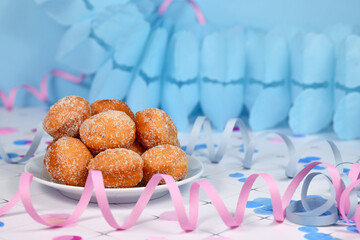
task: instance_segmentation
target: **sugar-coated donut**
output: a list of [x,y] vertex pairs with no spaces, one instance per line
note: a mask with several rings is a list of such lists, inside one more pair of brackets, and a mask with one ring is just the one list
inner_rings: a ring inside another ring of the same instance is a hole
[[132,187],[136,185],[142,180],[143,176],[143,167],[144,163],[140,155],[130,150],[122,148],[117,148],[115,149],[109,149],[100,153],[94,158],[90,162],[88,166],[88,170],[96,170],[101,171],[103,175],[104,183],[105,187],[110,188],[127,188]]
[[98,100],[91,104],[91,114],[94,115],[98,114],[99,113],[111,110],[121,111],[126,113],[133,121],[135,119],[134,114],[131,110],[129,106],[124,102],[116,99],[104,99],[102,100]]
[[110,110],[105,112],[100,113],[93,116],[84,121],[80,128],[80,137],[84,144],[95,154],[96,154],[107,149],[118,148],[128,148],[134,142],[135,138],[136,127],[134,122],[128,115],[123,112],[119,111]]
[[75,96],[68,96],[61,99],[53,105],[51,106],[44,119],[43,123],[43,127],[45,131],[55,139],[58,139],[64,136],[73,137],[77,137],[79,134],[79,129],[81,125],[86,119],[90,117],[91,113],[90,103],[85,99],[81,97]]
[[165,112],[159,109],[154,108],[150,108],[145,110],[137,112],[135,115],[136,131],[137,139],[144,147],[148,149],[154,147],[158,145],[168,144],[175,145],[177,141],[177,130],[175,125],[169,115]]
[[132,145],[130,145],[129,149],[135,152],[140,155],[142,155],[146,150],[136,139]]
[[[177,147],[172,145],[160,145],[146,151],[142,156],[142,158],[144,161],[144,174],[143,181],[148,182],[152,176],[158,173],[171,175],[177,182],[182,179],[186,176],[187,172],[187,157],[184,151]],[[161,183],[164,183],[163,179]]]
[[46,167],[50,176],[59,183],[76,186],[84,186],[88,173],[87,166],[90,161],[93,157],[92,155],[85,145],[78,139],[70,137],[63,137],[54,142],[53,142],[48,146],[44,161]]

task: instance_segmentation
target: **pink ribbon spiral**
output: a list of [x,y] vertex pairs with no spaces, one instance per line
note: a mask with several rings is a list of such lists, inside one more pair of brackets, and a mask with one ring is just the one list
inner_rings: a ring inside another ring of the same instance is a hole
[[[94,190],[97,199],[98,205],[105,219],[110,226],[119,230],[124,230],[128,229],[134,225],[148,203],[156,187],[163,178],[167,185],[174,206],[178,221],[182,229],[186,231],[193,231],[196,227],[198,218],[199,200],[199,193],[200,187],[205,191],[226,226],[230,228],[238,227],[242,222],[244,217],[247,201],[253,184],[258,177],[264,178],[270,193],[274,215],[274,219],[278,222],[283,222],[285,215],[285,209],[289,204],[294,193],[300,183],[313,168],[320,164],[324,164],[328,169],[336,194],[337,204],[342,217],[347,221],[349,194],[354,187],[360,183],[360,179],[357,179],[360,171],[360,164],[355,163],[351,169],[349,175],[353,182],[344,191],[340,175],[336,168],[329,163],[313,162],[306,167],[296,175],[289,185],[282,197],[274,179],[268,174],[263,173],[250,175],[245,182],[240,192],[234,217],[230,213],[219,195],[211,184],[207,180],[202,180],[192,183],[190,188],[189,211],[189,216],[187,215],[180,191],[174,179],[170,175],[157,174],[150,180],[132,211],[123,225],[119,225],[114,218],[109,205],[106,195],[101,172],[97,171],[90,171],[81,197],[72,215],[62,222],[54,224],[49,222],[34,209],[30,196],[30,187],[33,178],[32,174],[27,173],[23,173],[20,179],[19,189],[9,202],[0,209],[0,216],[6,213],[20,201],[22,202],[28,214],[37,222],[50,227],[63,227],[69,225],[74,224],[83,213],[88,205],[90,201],[91,196]],[[357,229],[360,233],[360,206],[358,206],[354,218]]]
[[48,91],[47,89],[48,79],[50,75],[57,76],[62,78],[68,81],[79,84],[80,83],[84,80],[86,76],[85,74],[81,74],[81,76],[77,77],[73,75],[60,70],[52,70],[52,71],[44,76],[41,81],[40,86],[40,90],[38,90],[32,86],[23,84],[15,87],[11,89],[7,97],[6,93],[4,91],[0,90],[0,97],[6,110],[10,111],[11,110],[13,109],[15,103],[16,95],[19,89],[22,88],[26,90],[32,94],[41,101],[44,102],[48,100]]

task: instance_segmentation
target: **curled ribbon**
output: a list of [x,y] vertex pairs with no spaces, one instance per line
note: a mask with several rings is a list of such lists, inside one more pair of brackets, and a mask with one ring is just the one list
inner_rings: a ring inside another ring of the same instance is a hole
[[299,159],[302,153],[314,143],[324,142],[328,144],[332,151],[336,165],[343,162],[342,157],[339,150],[334,142],[330,140],[314,140],[305,145],[302,150],[297,152],[292,140],[284,134],[277,132],[262,132],[250,140],[250,134],[242,120],[238,118],[228,120],[224,130],[221,135],[217,151],[214,147],[214,140],[212,134],[212,129],[210,121],[207,117],[202,116],[197,118],[193,126],[188,142],[188,144],[185,150],[188,155],[193,155],[196,143],[199,138],[201,130],[204,130],[206,144],[209,158],[212,163],[218,163],[222,160],[229,145],[230,145],[231,137],[234,127],[238,126],[242,137],[245,150],[245,155],[242,161],[244,168],[250,169],[252,164],[254,151],[256,146],[261,140],[270,135],[276,134],[278,136],[283,140],[287,148],[289,160],[285,171],[286,177],[292,178],[299,172],[297,159]]
[[[194,0],[188,0],[188,1],[191,5],[193,8],[198,21],[201,25],[204,25],[206,22],[205,18],[200,8],[196,3]],[[158,10],[158,14],[162,15],[163,14],[164,14],[168,7],[169,7],[173,0],[165,0],[160,6]]]
[[40,90],[38,90],[32,86],[23,84],[24,85],[17,86],[11,89],[8,96],[7,97],[6,93],[1,90],[0,91],[0,97],[2,101],[5,108],[5,109],[10,110],[9,111],[13,109],[15,101],[16,95],[19,89],[22,88],[26,90],[32,94],[41,101],[44,102],[48,100],[48,96],[47,85],[49,76],[51,75],[60,77],[68,81],[75,83],[80,83],[84,80],[86,76],[85,74],[81,74],[81,77],[77,77],[71,74],[58,70],[54,70],[47,74],[45,75],[42,80],[40,84]]
[[[207,180],[202,180],[192,183],[190,188],[189,209],[189,216],[186,212],[181,193],[174,179],[168,175],[158,174],[154,175],[148,183],[136,204],[124,224],[119,225],[114,218],[109,205],[106,195],[102,175],[100,171],[90,171],[81,197],[73,213],[65,221],[54,224],[47,221],[42,216],[38,214],[33,205],[30,196],[30,187],[33,178],[32,174],[27,173],[23,173],[20,179],[19,189],[9,202],[0,209],[0,217],[6,213],[20,201],[22,202],[27,213],[36,221],[41,224],[51,227],[63,227],[75,223],[83,213],[90,201],[91,196],[94,190],[96,198],[100,209],[104,218],[111,227],[120,230],[124,230],[128,229],[134,225],[148,203],[157,185],[162,179],[166,182],[175,210],[180,227],[186,231],[191,231],[195,229],[197,224],[199,205],[199,193],[200,187],[205,191],[226,226],[233,228],[237,227],[242,223],[244,216],[247,202],[252,186],[257,178],[261,177],[265,181],[270,193],[275,222],[283,222],[286,215],[291,221],[296,221],[296,216],[290,214],[298,208],[298,202],[289,205],[295,191],[303,179],[308,176],[305,180],[305,185],[308,185],[313,178],[319,174],[315,173],[308,174],[314,167],[320,164],[324,164],[328,169],[330,174],[329,181],[332,187],[332,197],[328,200],[321,200],[322,207],[314,209],[312,205],[316,205],[320,202],[306,199],[302,199],[303,207],[311,212],[303,215],[311,218],[312,214],[320,214],[329,208],[333,208],[335,201],[339,203],[340,215],[347,220],[349,209],[346,208],[347,202],[346,200],[354,187],[360,183],[360,179],[352,182],[344,191],[340,175],[335,167],[327,163],[313,162],[298,173],[292,180],[282,197],[274,179],[269,174],[263,173],[250,175],[245,182],[240,192],[234,217],[230,213],[219,195],[212,185]],[[358,206],[354,216],[357,229],[360,230],[360,206]],[[359,173],[360,169],[360,164],[354,164],[351,170],[354,173]],[[322,226],[324,222],[319,223],[308,219],[308,222]],[[331,224],[337,221],[333,218],[327,222]],[[302,196],[306,195],[306,190],[303,189]]]

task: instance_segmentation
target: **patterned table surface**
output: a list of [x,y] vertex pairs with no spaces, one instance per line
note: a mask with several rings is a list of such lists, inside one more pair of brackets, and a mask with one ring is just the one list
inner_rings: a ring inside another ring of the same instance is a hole
[[[325,227],[312,227],[296,225],[286,220],[282,223],[273,222],[272,209],[268,191],[263,180],[257,180],[251,191],[244,220],[241,226],[231,230],[224,224],[204,192],[200,192],[199,215],[197,227],[193,232],[184,232],[171,214],[174,209],[169,195],[150,201],[135,226],[125,231],[117,231],[110,227],[104,219],[96,204],[90,204],[76,224],[70,227],[51,229],[37,223],[28,216],[20,202],[10,212],[0,218],[0,239],[99,239],[103,240],[120,239],[217,239],[346,239],[359,239],[354,226],[339,221],[337,225]],[[218,191],[229,211],[234,212],[239,194],[242,186],[247,177],[253,173],[265,172],[271,174],[277,182],[282,195],[291,180],[285,177],[285,168],[287,161],[287,154],[282,140],[275,135],[270,136],[258,144],[254,157],[254,164],[251,170],[244,169],[239,158],[243,157],[244,151],[240,134],[235,131],[232,137],[232,145],[223,160],[218,164],[211,164],[207,158],[206,146],[200,139],[196,147],[195,156],[204,163],[205,169],[202,178],[208,180]],[[38,108],[23,108],[10,112],[0,109],[0,137],[3,144],[10,157],[16,159],[27,150],[35,134],[35,129],[45,114],[45,110]],[[65,213],[70,214],[78,202],[64,196],[55,189],[33,182],[31,189],[31,196],[36,209],[42,214],[59,213]],[[18,187],[19,178],[24,169],[24,165],[8,164],[0,159],[0,208],[14,195]],[[289,135],[297,147],[315,138],[329,138],[335,140],[345,161],[354,162],[360,158],[360,141],[352,141],[344,142],[336,140],[335,134],[329,133],[313,136],[293,136],[288,129],[276,129]],[[302,153],[299,159],[299,165],[305,165],[310,162],[318,160],[333,163],[333,159],[329,146],[319,143],[313,145],[310,149]],[[122,224],[132,210],[134,204],[112,204],[111,208],[118,222]],[[323,180],[319,178],[310,187],[310,194],[316,197],[327,197],[329,190],[327,185],[321,184]],[[35,155],[44,154],[46,146],[52,139],[46,135]],[[186,205],[189,198],[189,185],[180,188]],[[179,133],[180,143],[185,147],[190,133]],[[297,200],[300,196],[300,187],[293,198]],[[328,171],[321,166],[317,166],[316,171]]]

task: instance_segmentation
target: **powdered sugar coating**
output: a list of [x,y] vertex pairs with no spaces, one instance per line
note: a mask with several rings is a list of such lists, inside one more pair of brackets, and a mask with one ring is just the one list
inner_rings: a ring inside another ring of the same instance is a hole
[[[171,175],[176,181],[183,179],[187,173],[187,157],[184,151],[177,147],[172,145],[160,145],[146,151],[142,156],[144,163],[144,181],[146,182],[150,180],[153,175],[158,173]],[[162,179],[162,183],[164,183]]]
[[107,149],[120,148],[127,148],[134,142],[135,138],[136,127],[134,122],[128,115],[123,112],[119,111],[110,110],[110,111],[103,112],[95,115],[89,118],[81,125],[80,130],[80,137],[83,142],[92,152],[96,154]]
[[95,115],[99,113],[111,110],[120,111],[125,112],[133,121],[135,117],[129,106],[124,102],[116,99],[104,99],[102,100],[98,100],[91,104],[91,114],[94,115]]
[[135,116],[136,130],[137,139],[144,147],[148,149],[154,147],[158,145],[168,144],[175,145],[177,141],[177,130],[175,125],[169,115],[165,112],[159,109],[154,108],[150,108],[145,110],[137,112]]
[[57,102],[51,106],[43,121],[43,127],[45,131],[55,139],[58,139],[64,136],[75,137],[79,136],[79,129],[81,125],[86,119],[90,117],[91,113],[90,104],[87,100],[81,97],[75,96],[68,96],[61,99]]
[[88,173],[87,166],[90,161],[93,157],[90,152],[82,142],[78,139],[70,137],[63,137],[54,142],[53,142],[48,146],[44,161],[46,167],[48,171],[50,176],[56,181],[60,183],[69,185],[78,186],[84,186]]
[[88,170],[98,170],[102,172],[104,180],[105,187],[110,188],[125,188],[132,187],[136,185],[142,180],[143,176],[143,169],[144,163],[141,157],[136,153],[130,150],[122,148],[117,148],[115,149],[109,149],[98,154],[95,158],[91,160],[88,166]]

